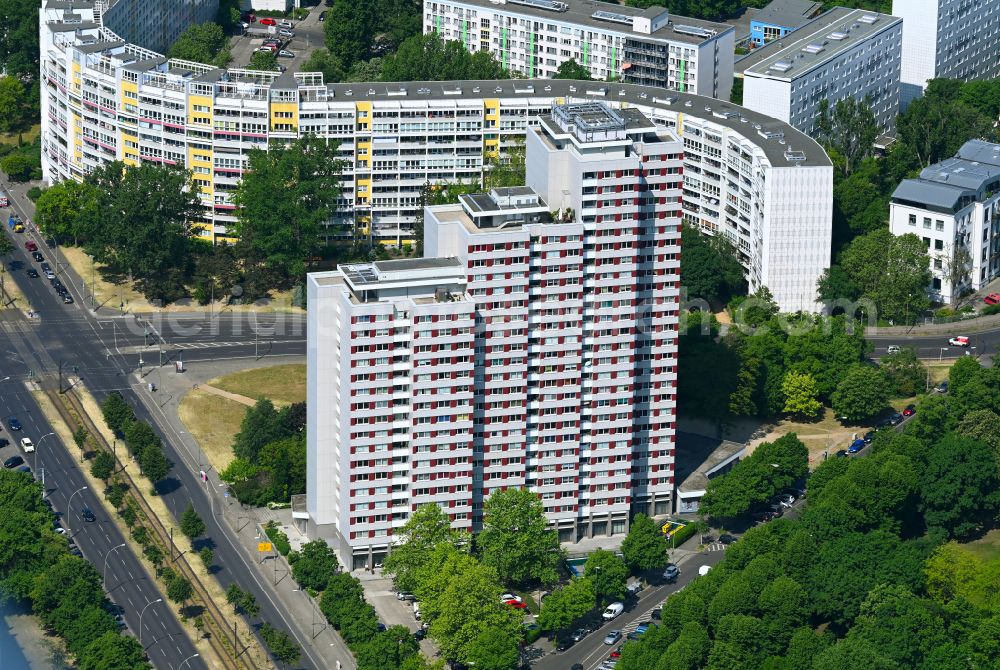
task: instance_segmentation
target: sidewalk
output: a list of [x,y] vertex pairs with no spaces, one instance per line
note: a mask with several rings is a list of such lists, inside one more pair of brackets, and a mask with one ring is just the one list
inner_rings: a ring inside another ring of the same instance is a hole
[[[208,470],[206,483],[215,516],[228,530],[227,537],[240,549],[243,566],[241,573],[247,579],[253,579],[282,616],[314,667],[323,670],[340,666],[344,670],[352,670],[356,667],[354,659],[341,638],[327,623],[316,602],[296,586],[284,559],[277,560],[274,553],[259,553],[257,544],[263,539],[257,528],[274,519],[288,536],[293,548],[299,548],[307,540],[291,524],[291,510],[247,509],[226,493],[226,485],[219,480],[216,472]],[[159,376],[158,390],[151,394],[146,390],[145,381],[131,378],[137,392],[182,457],[183,466],[196,473],[205,461],[199,448],[178,417],[177,408],[182,397],[197,384],[239,370],[278,364],[275,360],[264,357],[260,360],[199,361],[188,365],[186,373],[180,374],[165,366]]]

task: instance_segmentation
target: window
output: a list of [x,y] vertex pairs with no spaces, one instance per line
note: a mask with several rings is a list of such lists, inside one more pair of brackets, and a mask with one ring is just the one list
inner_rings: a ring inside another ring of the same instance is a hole
[[924,217],[923,220],[923,228],[928,229],[930,229],[931,225],[931,219],[928,217]]
[[940,220],[935,220],[935,230],[938,231],[943,231],[944,229],[944,221]]
[[909,225],[911,226],[915,226],[916,224],[916,215],[914,214],[909,214],[908,221]]
[[935,240],[934,242],[934,246],[935,250],[939,250],[937,251],[943,250],[943,240]]

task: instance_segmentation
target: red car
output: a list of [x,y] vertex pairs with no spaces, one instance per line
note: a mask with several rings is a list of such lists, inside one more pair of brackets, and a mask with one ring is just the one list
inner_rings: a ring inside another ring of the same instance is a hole
[[609,659],[616,659],[620,658],[621,654],[621,647],[619,647],[612,651],[609,656]]
[[508,605],[517,609],[524,609],[528,606],[522,601],[512,600],[505,600],[504,602]]
[[988,305],[994,305],[1000,303],[1000,294],[996,293],[991,293],[984,298],[984,302]]
[[25,247],[29,252],[33,252],[37,251],[37,246],[35,242],[29,240],[25,242]]
[[903,416],[908,417],[914,415],[916,410],[915,405],[911,404],[904,408],[902,412]]
[[276,26],[277,23],[274,18],[266,17],[259,20],[259,24],[267,26]]

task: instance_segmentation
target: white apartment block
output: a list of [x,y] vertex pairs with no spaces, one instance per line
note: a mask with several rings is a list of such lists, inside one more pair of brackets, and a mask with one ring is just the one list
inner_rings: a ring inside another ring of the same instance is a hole
[[41,11],[42,163],[45,180],[81,179],[100,164],[117,160],[133,166],[147,161],[189,168],[205,210],[196,224],[205,241],[227,241],[236,215],[230,197],[246,167],[250,151],[309,134],[337,143],[345,165],[340,206],[328,229],[330,237],[362,235],[393,245],[410,245],[427,184],[482,181],[487,158],[522,142],[556,102],[604,101],[614,108],[639,110],[656,125],[673,132],[685,142],[683,220],[707,234],[725,234],[736,249],[752,290],[767,284],[784,311],[816,309],[816,282],[829,263],[832,223],[832,165],[820,145],[788,124],[721,100],[638,85],[554,80],[530,80],[325,84],[320,73],[281,74],[237,69],[224,70],[167,58],[124,42],[98,23],[93,8],[49,0]]
[[744,105],[757,112],[785,121],[805,133],[814,134],[820,117],[821,101],[826,101],[832,111],[836,103],[847,98],[868,101],[881,130],[893,129],[899,109],[900,70],[903,28],[902,19],[876,12],[838,7],[827,12],[786,36],[758,49],[736,64],[744,76]]
[[893,0],[892,13],[904,20],[901,77],[901,104],[904,109],[908,103],[922,94],[929,80],[936,78],[951,78],[965,81],[991,79],[1000,76],[1000,3],[995,0]]
[[627,532],[629,513],[666,514],[672,509],[683,146],[677,137],[634,110],[615,110],[600,102],[556,105],[527,136],[528,185],[462,197],[461,204],[426,208],[425,259],[342,266],[336,271],[309,275],[308,474],[307,507],[313,532],[329,537],[347,566],[379,563],[410,513],[422,504],[437,503],[450,515],[454,528],[481,529],[483,502],[494,491],[512,487],[536,490],[562,542]]
[[580,0],[424,0],[424,33],[434,32],[446,39],[458,41],[470,52],[489,51],[507,69],[530,78],[552,78],[562,63],[572,59],[590,70],[592,79],[621,81],[728,100],[732,87],[735,28],[724,24],[670,15],[665,8],[656,6],[643,10],[622,5],[603,4]]
[[[143,0],[139,2],[132,0],[105,0],[103,11],[99,12],[104,26],[125,40],[147,49],[162,52],[167,51],[172,43],[190,26],[215,20],[218,9],[219,0]],[[89,3],[67,2],[63,4],[78,6]]]
[[948,304],[966,292],[979,290],[1000,276],[1000,145],[973,139],[964,144],[955,156],[923,169],[918,178],[903,180],[893,194],[890,206],[890,229],[896,236],[911,233],[921,237],[928,249],[933,279],[929,291],[933,300]]

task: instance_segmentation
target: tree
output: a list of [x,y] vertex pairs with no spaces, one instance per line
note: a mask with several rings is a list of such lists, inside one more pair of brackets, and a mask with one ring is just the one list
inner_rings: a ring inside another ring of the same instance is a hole
[[262,639],[265,643],[273,656],[284,666],[297,662],[301,655],[301,649],[292,636],[285,631],[277,629],[265,622],[261,627],[259,631]]
[[170,600],[176,603],[181,604],[185,602],[191,598],[193,594],[193,588],[191,583],[187,578],[177,575],[167,583],[167,595]]
[[784,412],[806,418],[815,418],[822,409],[822,403],[817,399],[818,391],[815,380],[809,373],[799,373],[790,369],[785,375],[782,385],[782,391],[785,396]]
[[357,60],[363,60],[369,56],[375,30],[376,19],[378,8],[375,2],[356,3],[351,0],[334,0],[324,24],[325,42],[330,52],[334,55],[348,68]]
[[[466,663],[472,659],[470,654],[477,653],[478,638],[486,631],[495,631],[515,642],[520,639],[522,616],[519,611],[501,602],[500,597],[502,590],[495,571],[490,567],[473,562],[460,572],[451,574],[433,604],[434,617],[430,620],[430,635],[438,642],[443,656]],[[427,606],[433,605],[426,598],[423,603]]]
[[152,667],[147,660],[143,649],[135,637],[121,635],[113,631],[107,631],[92,641],[78,658],[77,663],[79,670],[146,670]]
[[200,558],[202,562],[206,569],[210,567],[214,560],[214,550],[208,546],[203,546],[198,552]]
[[124,429],[124,436],[130,451],[136,458],[141,460],[143,453],[150,448],[158,448],[162,449],[162,441],[149,424],[144,421],[134,419],[127,423]]
[[134,418],[134,414],[131,408],[125,401],[121,394],[116,391],[108,394],[102,404],[102,412],[106,423],[115,433],[122,434],[125,428]]
[[929,450],[920,488],[920,509],[929,528],[941,531],[953,538],[962,538],[993,518],[1000,506],[1000,491],[996,463],[992,449],[980,442],[951,433],[944,436]]
[[[248,163],[249,173],[244,175],[233,196],[233,202],[239,207],[238,218],[234,233],[240,237],[238,245],[244,258],[261,262],[286,284],[300,279],[305,270],[306,259],[316,251],[319,243],[320,227],[330,221],[341,193],[340,178],[344,165],[337,157],[337,145],[318,138],[302,137],[285,146],[270,147],[267,151],[251,149]],[[275,191],[274,184],[281,184],[281,188]]]
[[165,478],[169,473],[173,465],[164,454],[160,446],[151,446],[144,450],[140,459],[140,465],[145,476],[154,484]]
[[947,157],[954,155],[960,146],[971,137],[980,137],[986,135],[990,125],[996,117],[986,117],[960,99],[961,81],[956,79],[934,79],[929,81],[923,96],[913,101],[899,119],[896,127],[901,151],[912,154],[919,167],[926,167]]
[[908,397],[916,395],[926,390],[927,379],[927,370],[917,357],[915,350],[911,348],[906,348],[894,353],[888,354],[880,360],[879,365],[892,388],[895,395],[899,397]]
[[100,451],[97,455],[91,465],[90,472],[96,478],[105,481],[109,478],[114,471],[116,463],[114,457],[111,453],[104,451]]
[[226,599],[229,604],[233,606],[234,612],[241,612],[251,619],[255,618],[260,612],[260,605],[256,602],[256,598],[253,594],[243,590],[236,583],[231,583],[226,592]]
[[584,577],[592,582],[598,602],[605,603],[623,599],[629,572],[624,560],[609,550],[598,549],[589,555],[584,567]]
[[384,561],[383,568],[386,573],[392,575],[397,590],[412,592],[417,588],[417,577],[419,572],[428,562],[433,552],[442,545],[447,545],[459,550],[467,551],[471,544],[471,537],[467,532],[452,529],[450,517],[436,504],[424,504],[411,514],[405,525],[396,533],[397,543]]
[[860,290],[862,297],[870,299],[878,310],[877,318],[908,323],[928,307],[929,301],[927,290],[931,283],[930,263],[925,244],[914,234],[895,236],[886,227],[855,238],[842,253],[841,265],[851,280]]
[[570,59],[560,64],[555,75],[552,78],[557,79],[582,80],[588,81],[592,79],[589,68],[579,64],[575,59]]
[[805,475],[808,470],[808,450],[794,433],[789,433],[772,442],[766,442],[759,445],[750,456],[737,463],[727,474],[710,479],[700,506],[702,513],[715,518],[732,518],[747,512],[753,505],[770,500],[780,491]]
[[547,631],[555,631],[567,628],[575,621],[593,610],[596,605],[597,596],[594,590],[594,582],[590,579],[572,579],[567,585],[557,588],[544,600],[538,620],[541,629]]
[[22,152],[13,152],[0,159],[0,170],[7,174],[8,178],[12,181],[17,182],[25,182],[32,178],[32,173],[36,165],[36,161]]
[[323,48],[312,52],[309,57],[303,64],[301,70],[304,72],[320,72],[323,74],[325,83],[334,83],[342,81],[345,76],[343,64],[330,50]]
[[279,69],[276,54],[268,50],[253,51],[248,67],[249,70],[265,71],[276,71]]
[[182,514],[180,521],[180,527],[185,536],[192,540],[203,535],[206,531],[206,526],[204,522],[194,509],[192,504],[190,503]]
[[549,527],[541,500],[537,494],[526,489],[494,490],[484,505],[484,527],[477,540],[483,562],[495,569],[505,583],[525,583],[530,582],[551,583],[557,580],[557,568],[563,556],[560,550],[557,532]]
[[390,627],[383,632],[374,636],[368,641],[356,646],[355,652],[358,670],[409,670],[413,662],[409,659],[419,659],[419,646],[409,629],[403,626],[396,625]]
[[883,373],[876,366],[858,365],[851,368],[837,387],[831,399],[833,408],[837,415],[845,417],[849,421],[857,423],[870,419],[880,413],[887,405],[889,393],[889,385]]
[[168,57],[224,67],[230,62],[231,56],[226,48],[228,41],[222,26],[212,22],[190,25],[177,39],[168,50]]
[[1,76],[0,81],[0,132],[9,133],[24,125],[24,112],[26,107],[25,92],[24,86],[20,80],[12,76]]
[[955,428],[955,432],[965,437],[973,439],[988,445],[993,450],[996,461],[1000,467],[1000,415],[989,409],[977,409],[966,413]]
[[260,398],[253,407],[247,409],[241,424],[240,431],[235,437],[233,445],[233,451],[237,458],[241,458],[252,464],[256,464],[261,450],[267,445],[286,437],[279,414],[270,399]]
[[298,584],[303,588],[318,591],[324,591],[330,577],[337,569],[338,565],[335,555],[325,540],[317,539],[303,545],[297,559],[292,566],[293,576]]
[[949,391],[952,393],[959,393],[968,384],[979,377],[982,371],[982,366],[976,358],[969,356],[958,358],[949,370]]
[[825,98],[820,101],[818,128],[820,137],[843,158],[843,172],[850,175],[854,166],[864,158],[871,154],[874,142],[880,131],[868,100],[858,100],[851,95],[836,102],[832,114],[829,110],[829,103]]
[[489,670],[513,670],[518,667],[519,655],[518,639],[500,630],[485,630],[478,635],[467,648],[466,655],[469,665],[478,669]]
[[506,78],[506,73],[489,51],[478,51],[472,54],[458,41],[444,41],[434,32],[412,36],[403,41],[396,53],[385,57],[382,62],[381,81],[493,80]]
[[621,550],[627,564],[635,572],[643,572],[661,567],[665,564],[668,544],[665,537],[650,517],[644,514],[640,513],[635,515],[630,526],[629,531],[621,546]]
[[711,302],[721,301],[726,302],[734,295],[745,291],[745,281],[743,275],[743,270],[731,245],[724,236],[712,237],[700,234],[694,227],[686,225],[682,227],[682,246],[685,252],[681,259],[681,271],[689,299],[701,299]]
[[754,294],[746,297],[739,296],[729,302],[729,309],[733,313],[735,322],[742,327],[756,328],[766,323],[780,311],[768,287],[760,286]]

